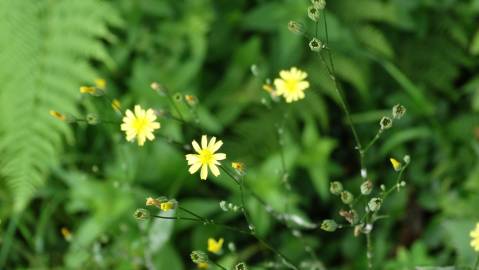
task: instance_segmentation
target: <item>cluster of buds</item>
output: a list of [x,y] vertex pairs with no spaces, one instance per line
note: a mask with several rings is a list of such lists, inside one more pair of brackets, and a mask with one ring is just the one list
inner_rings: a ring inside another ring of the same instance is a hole
[[219,205],[221,209],[225,212],[231,211],[236,212],[240,209],[240,207],[230,202],[227,202],[223,200],[224,201],[220,201]]
[[146,199],[146,206],[154,206],[165,212],[176,208],[178,204],[178,202],[174,199],[169,199],[165,197],[160,197],[155,199],[151,197],[150,197]]

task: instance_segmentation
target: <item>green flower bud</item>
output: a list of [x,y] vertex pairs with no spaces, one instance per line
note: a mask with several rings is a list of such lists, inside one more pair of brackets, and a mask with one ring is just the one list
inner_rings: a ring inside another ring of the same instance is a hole
[[173,97],[176,102],[180,102],[183,101],[183,95],[180,93],[175,93],[174,97]]
[[343,190],[343,185],[340,183],[342,182],[334,181],[330,183],[330,192],[334,195],[340,195]]
[[237,264],[236,263],[235,270],[248,270],[248,269],[247,265],[243,262],[241,262]]
[[311,0],[312,4],[317,8],[321,10],[325,8],[326,4],[326,1],[324,0]]
[[354,198],[353,194],[348,191],[344,191],[342,192],[341,193],[341,199],[344,204],[351,204],[353,202]]
[[337,223],[333,220],[327,219],[328,220],[324,220],[321,224],[321,229],[328,232],[335,232],[338,227]]
[[208,263],[209,259],[207,253],[203,252],[205,251],[198,250],[194,250],[196,251],[192,251],[190,255],[191,260],[196,264],[204,263]]
[[302,24],[296,21],[289,21],[288,26],[289,31],[290,31],[296,34],[303,34],[305,32],[304,27]]
[[308,15],[310,19],[316,22],[319,21],[320,17],[320,9],[313,5],[308,8]]
[[382,119],[380,121],[380,126],[381,130],[383,130],[388,129],[392,127],[392,123],[393,123],[392,119],[388,117],[382,117]]
[[381,207],[382,203],[382,199],[380,198],[372,198],[368,203],[368,207],[370,211],[375,212],[379,211]]
[[403,158],[404,162],[407,164],[411,163],[410,162],[410,156],[409,155],[405,155]]
[[312,51],[317,52],[321,51],[321,50],[323,47],[323,45],[321,41],[315,38],[314,38],[309,42],[309,46]]
[[372,191],[373,187],[373,185],[372,181],[368,180],[364,182],[363,182],[360,187],[361,193],[361,194],[365,195],[369,195]]
[[150,214],[148,210],[143,208],[140,208],[136,210],[134,214],[134,217],[139,220],[146,220],[150,218]]
[[95,125],[98,124],[98,118],[96,114],[90,113],[88,114],[87,114],[86,118],[86,122],[91,125]]
[[399,104],[397,104],[392,108],[392,112],[393,118],[400,119],[403,117],[406,112],[406,108],[403,106]]

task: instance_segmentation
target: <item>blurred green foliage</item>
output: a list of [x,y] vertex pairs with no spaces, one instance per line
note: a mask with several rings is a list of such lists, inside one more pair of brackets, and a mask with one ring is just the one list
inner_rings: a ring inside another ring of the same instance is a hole
[[[48,115],[50,109],[81,117],[91,112],[107,119],[120,119],[103,99],[78,95],[78,87],[100,77],[107,79],[109,93],[119,98],[124,109],[136,105],[169,110],[167,100],[148,89],[151,81],[158,81],[174,92],[196,95],[200,102],[198,110],[201,127],[209,134],[215,134],[225,142],[223,149],[230,159],[243,161],[247,166],[247,180],[252,189],[278,211],[287,211],[315,222],[328,218],[338,218],[339,203],[328,194],[329,180],[338,179],[356,193],[361,180],[352,137],[341,113],[338,100],[324,66],[310,51],[306,40],[289,32],[286,26],[290,19],[298,20],[314,31],[306,15],[308,0],[183,0],[109,0],[0,0],[0,257],[0,269],[193,269],[188,253],[195,249],[205,249],[207,237],[222,237],[236,245],[236,252],[227,252],[218,260],[228,267],[241,258],[258,270],[262,264],[277,259],[253,239],[216,228],[193,223],[159,220],[139,222],[131,217],[136,208],[143,206],[146,197],[163,195],[176,198],[184,207],[219,221],[245,226],[241,215],[222,212],[218,205],[220,200],[239,202],[239,191],[225,175],[201,183],[196,175],[189,175],[182,150],[162,138],[141,148],[125,141],[118,125],[63,124]],[[469,245],[469,232],[479,219],[479,68],[479,0],[336,0],[328,2],[326,11],[331,51],[363,143],[374,136],[380,119],[394,104],[401,103],[408,109],[407,115],[371,149],[367,162],[374,183],[391,185],[395,180],[387,158],[411,155],[412,161],[406,176],[407,188],[385,204],[389,218],[378,224],[373,237],[376,264],[381,269],[397,270],[450,265],[469,266],[476,256]],[[318,269],[365,269],[364,239],[354,237],[351,231],[330,234],[317,230],[303,230],[305,241],[313,247],[320,261]],[[307,70],[311,86],[302,102],[269,108],[261,101],[268,96],[261,88],[263,81],[292,66]],[[246,203],[258,233],[298,263],[311,260],[300,242],[250,197]],[[186,144],[202,135],[192,127],[165,120],[159,133]],[[283,149],[292,191],[285,190],[280,178],[281,154],[277,139],[277,124],[285,120]],[[59,232],[66,227],[72,232],[72,241],[66,241]],[[257,77],[251,74],[252,64],[259,68]],[[185,117],[192,117],[187,108],[182,107]]]

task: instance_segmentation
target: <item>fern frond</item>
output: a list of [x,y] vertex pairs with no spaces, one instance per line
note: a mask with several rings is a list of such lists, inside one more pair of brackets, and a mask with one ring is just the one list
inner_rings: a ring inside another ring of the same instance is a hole
[[76,103],[78,96],[78,88],[82,81],[96,78],[95,72],[89,64],[89,60],[94,58],[111,66],[113,62],[99,38],[110,40],[112,36],[108,29],[109,24],[119,25],[120,21],[113,8],[103,1],[93,0],[74,1],[18,0],[18,1],[0,1],[0,181],[5,181],[12,194],[13,206],[14,211],[21,211],[35,195],[35,191],[45,182],[51,167],[58,163],[63,139],[72,137],[72,132],[67,125],[49,116],[48,111],[52,109],[68,114],[77,114]]

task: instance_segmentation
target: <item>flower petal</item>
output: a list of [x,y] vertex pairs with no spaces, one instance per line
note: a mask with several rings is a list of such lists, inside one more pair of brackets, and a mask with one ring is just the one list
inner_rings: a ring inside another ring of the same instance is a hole
[[221,174],[220,173],[220,172],[217,166],[212,163],[211,164],[210,162],[209,167],[212,173],[215,177]]
[[226,159],[226,154],[224,153],[217,153],[213,155],[214,159],[217,160],[222,160]]
[[199,163],[196,163],[191,166],[190,165],[189,172],[191,174],[193,174],[198,171],[198,170],[201,166],[201,163],[197,162]]
[[207,148],[207,137],[206,135],[202,135],[201,142],[201,148],[203,149]]
[[202,180],[206,180],[208,175],[208,168],[206,164],[202,164],[200,175],[200,177]]
[[192,145],[194,149],[197,153],[200,153],[201,149],[198,143],[194,140],[193,139]]

